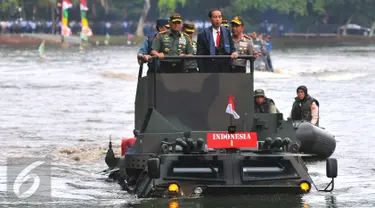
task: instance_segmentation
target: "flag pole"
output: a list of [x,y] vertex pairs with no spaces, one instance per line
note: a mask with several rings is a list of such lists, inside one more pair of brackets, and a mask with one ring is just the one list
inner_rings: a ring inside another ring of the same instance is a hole
[[247,118],[247,113],[243,114],[245,115],[243,119],[244,125],[244,132],[246,132],[246,128]]
[[[229,120],[228,133],[235,133],[235,131],[233,125],[233,115],[229,115]],[[232,100],[232,106],[233,104],[232,108],[234,109],[235,107],[234,102],[234,98],[232,97],[231,96]]]
[[[228,114],[230,115],[228,115],[229,119],[228,133],[231,133],[232,129],[233,120],[232,119],[233,115]],[[232,98],[233,103],[232,104],[234,108],[234,101]],[[231,97],[231,95],[228,96]]]
[[[229,114],[230,114],[229,117],[228,134],[229,133],[233,134],[236,133],[236,126],[233,126],[233,119],[240,119],[240,117],[235,111],[235,100],[232,95],[229,95],[229,98],[227,107],[225,112]],[[232,115],[233,117],[232,119]]]
[[63,27],[64,17],[64,1],[62,0],[61,9],[61,22],[60,31],[61,39],[61,43],[64,43]]
[[[230,126],[234,125],[233,124],[233,115],[230,115]],[[236,98],[232,97],[233,105],[233,109],[235,109],[235,99]]]

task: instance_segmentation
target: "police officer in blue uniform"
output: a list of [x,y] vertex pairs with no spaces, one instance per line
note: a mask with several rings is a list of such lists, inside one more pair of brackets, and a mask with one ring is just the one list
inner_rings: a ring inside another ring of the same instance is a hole
[[[143,43],[140,48],[137,55],[138,63],[141,64],[145,63],[145,62],[149,62],[151,58],[151,55],[150,57],[152,43],[155,38],[159,32],[163,32],[168,30],[170,28],[169,23],[169,19],[167,18],[158,18],[156,22],[156,27],[157,33],[152,34],[147,36],[147,38]],[[148,63],[148,69],[147,74],[149,74],[151,72],[152,68],[150,64]]]

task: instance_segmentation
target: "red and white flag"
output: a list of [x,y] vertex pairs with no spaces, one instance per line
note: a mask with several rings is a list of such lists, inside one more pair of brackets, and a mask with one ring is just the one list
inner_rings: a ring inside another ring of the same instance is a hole
[[85,0],[80,0],[80,10],[83,11],[88,11],[88,8]]
[[227,113],[233,115],[234,119],[238,119],[241,117],[236,113],[234,105],[234,100],[232,95],[229,96],[228,104],[225,111]]
[[71,8],[72,6],[71,0],[63,0],[62,6],[63,10]]

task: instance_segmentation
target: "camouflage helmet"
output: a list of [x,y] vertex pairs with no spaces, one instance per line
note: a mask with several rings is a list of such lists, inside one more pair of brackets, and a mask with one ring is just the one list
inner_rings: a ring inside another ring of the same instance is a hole
[[265,94],[263,89],[256,89],[254,92],[254,97],[265,97]]

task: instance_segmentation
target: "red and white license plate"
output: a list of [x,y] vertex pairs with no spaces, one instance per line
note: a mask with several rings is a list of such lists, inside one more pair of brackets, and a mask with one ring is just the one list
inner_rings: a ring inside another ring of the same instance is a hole
[[258,149],[258,144],[257,133],[255,132],[239,132],[232,134],[230,134],[226,132],[210,132],[212,133],[207,133],[207,147],[210,148],[243,148]]

